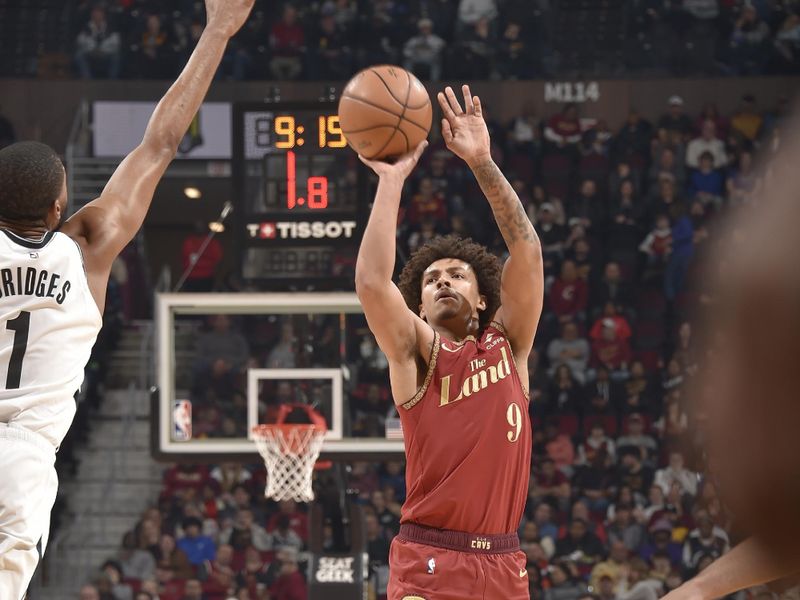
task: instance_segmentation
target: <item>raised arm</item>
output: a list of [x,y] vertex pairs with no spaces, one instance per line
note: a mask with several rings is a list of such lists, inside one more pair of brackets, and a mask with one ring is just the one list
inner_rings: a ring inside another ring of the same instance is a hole
[[464,85],[462,89],[464,95],[465,109],[461,107],[451,87],[437,95],[444,114],[442,124],[443,136],[448,148],[465,161],[472,171],[489,203],[510,255],[504,266],[501,283],[501,307],[495,317],[505,328],[519,363],[524,363],[531,348],[543,305],[544,280],[541,244],[516,192],[491,158],[489,132],[483,117],[480,99],[472,95],[468,86]]
[[800,560],[796,551],[793,556],[787,556],[783,553],[771,551],[763,544],[755,538],[749,538],[718,559],[698,575],[665,596],[663,600],[711,600],[732,594],[743,589],[789,577],[797,577],[800,573]]
[[207,25],[187,64],[178,78],[158,104],[148,124],[141,144],[123,160],[106,185],[99,198],[91,202],[67,221],[61,230],[79,243],[83,252],[92,293],[101,310],[104,304],[106,285],[112,262],[133,237],[141,226],[149,208],[157,185],[176,152],[182,138],[200,107],[220,63],[227,43],[246,20],[255,0],[206,0]]
[[395,403],[402,404],[414,395],[417,385],[417,357],[421,356],[427,361],[434,336],[432,329],[417,315],[408,308],[399,290],[392,280],[395,262],[398,213],[403,184],[427,145],[424,141],[411,153],[403,157],[393,164],[361,158],[379,177],[378,189],[357,257],[355,281],[357,294],[364,310],[370,328],[390,364],[390,375]]

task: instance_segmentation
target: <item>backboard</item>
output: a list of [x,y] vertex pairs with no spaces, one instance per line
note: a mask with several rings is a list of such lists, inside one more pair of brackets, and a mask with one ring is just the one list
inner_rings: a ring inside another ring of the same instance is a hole
[[328,428],[321,457],[330,460],[402,459],[403,445],[398,416],[389,391],[386,361],[368,330],[355,293],[286,293],[190,294],[159,294],[156,303],[157,390],[153,394],[152,452],[157,459],[172,461],[213,462],[258,460],[258,454],[251,433],[253,425],[272,422],[281,404],[297,403],[310,404],[324,415]]

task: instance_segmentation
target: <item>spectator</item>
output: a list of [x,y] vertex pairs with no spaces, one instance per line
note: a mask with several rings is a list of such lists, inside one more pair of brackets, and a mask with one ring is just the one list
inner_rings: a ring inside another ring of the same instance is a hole
[[623,579],[628,569],[628,564],[629,551],[624,542],[619,539],[611,539],[609,542],[609,550],[608,557],[603,561],[596,564],[591,571],[589,579],[589,584],[591,588],[596,589],[600,588],[600,580],[604,577],[610,577],[614,582],[618,582]]
[[668,111],[658,120],[658,128],[665,131],[669,134],[676,134],[682,139],[687,139],[692,130],[692,125],[690,117],[683,111],[684,102],[682,96],[674,95],[668,99]]
[[614,518],[607,528],[609,540],[612,544],[616,541],[624,543],[627,549],[633,552],[637,552],[644,541],[645,537],[645,533],[643,527],[633,519],[633,505],[622,504],[616,507]]
[[713,102],[706,102],[703,107],[694,125],[695,132],[701,133],[703,124],[707,120],[712,120],[715,124],[718,135],[722,138],[727,137],[730,124],[729,120],[720,114],[717,104]]
[[419,226],[425,217],[432,219],[433,223],[439,224],[446,223],[448,214],[447,211],[446,201],[442,193],[437,190],[432,179],[428,177],[425,177],[420,180],[418,190],[413,196],[406,214],[406,219],[409,224],[413,226]]
[[649,121],[642,118],[639,112],[635,109],[631,109],[628,114],[626,121],[621,128],[613,140],[613,154],[615,159],[620,160],[628,160],[633,157],[645,158],[649,153],[650,149],[650,143],[653,132],[652,126]]
[[205,561],[209,561],[214,559],[216,555],[216,547],[214,541],[208,536],[201,535],[201,520],[195,517],[191,517],[184,520],[182,527],[184,531],[184,537],[180,538],[177,543],[178,548],[183,551],[191,564],[196,566],[201,564]]
[[196,261],[188,275],[183,287],[183,291],[190,292],[211,292],[214,287],[215,271],[223,256],[222,245],[216,237],[210,239],[201,255],[200,251],[208,238],[208,227],[204,226],[202,222],[196,221],[193,232],[187,235],[183,242],[181,252],[182,268],[185,273],[195,260]]
[[576,465],[588,466],[594,464],[597,460],[602,464],[609,464],[615,462],[615,457],[616,453],[614,441],[606,435],[606,431],[601,421],[595,421],[590,428],[590,434],[586,437],[585,441],[578,446],[578,456],[576,461]]
[[553,545],[558,537],[558,526],[555,521],[553,515],[554,511],[551,505],[545,502],[541,502],[536,507],[533,520],[537,527],[539,534],[542,539],[549,539]]
[[173,77],[176,67],[175,58],[168,34],[163,28],[161,17],[156,14],[151,14],[146,17],[145,27],[138,50],[138,65],[139,77],[143,79],[151,78],[158,79],[167,79]]
[[588,564],[595,562],[605,554],[602,543],[596,535],[588,530],[586,521],[582,519],[573,518],[569,525],[567,535],[557,541],[555,557],[575,557],[580,562]]
[[390,548],[377,517],[373,514],[368,513],[365,517],[365,526],[367,542],[367,550],[370,566],[373,571],[378,568],[388,566]]
[[233,523],[221,531],[219,539],[220,543],[231,545],[235,551],[244,551],[247,547],[252,546],[261,552],[272,550],[272,539],[263,527],[255,522],[253,512],[248,509],[241,509]]
[[119,76],[120,68],[121,40],[120,33],[112,29],[108,22],[105,9],[101,6],[95,6],[91,11],[89,21],[77,36],[75,60],[80,76],[85,79],[95,78],[102,75],[110,79],[115,79]]
[[529,50],[527,39],[522,30],[522,24],[510,20],[506,25],[505,30],[497,43],[498,51],[496,69],[503,80],[529,79],[534,73],[532,66],[534,59]]
[[735,66],[735,71],[741,75],[749,75],[756,74],[762,71],[768,57],[768,39],[770,35],[769,27],[758,15],[756,8],[751,4],[743,4],[740,17],[736,22],[730,38],[730,42],[732,49],[732,57],[731,64]]
[[483,19],[490,22],[498,16],[498,11],[495,0],[460,0],[458,7],[458,20],[461,27],[467,28],[473,26],[479,21]]
[[[639,454],[642,461],[647,462],[652,459],[658,447],[655,439],[651,436],[644,433],[645,429],[644,420],[640,414],[636,413],[630,415],[628,422],[628,432],[617,439],[617,446],[621,451],[626,448],[631,448],[636,450]],[[634,363],[639,365],[642,363]]]
[[640,558],[633,558],[630,562],[630,566],[624,592],[621,596],[621,600],[657,600],[664,594],[663,583],[659,580],[651,577],[649,565]]
[[747,204],[752,197],[756,183],[756,179],[753,167],[753,160],[752,153],[748,151],[743,151],[739,153],[738,163],[731,171],[726,182],[729,203],[736,205]]
[[549,585],[544,591],[543,600],[578,600],[586,590],[584,585],[579,582],[579,578],[574,576],[563,564],[556,562],[548,567]]
[[270,590],[270,596],[271,600],[306,600],[307,596],[307,588],[306,583],[298,567],[298,558],[296,548],[290,546],[279,549],[277,556],[277,562],[279,565],[278,575]]
[[758,139],[761,133],[764,121],[758,109],[755,97],[751,94],[745,94],[742,98],[740,108],[731,120],[731,128],[743,136],[748,141],[752,143]]
[[302,71],[302,57],[305,50],[305,34],[302,26],[297,21],[297,10],[291,3],[285,3],[281,19],[272,26],[269,38],[269,43],[272,55],[269,65],[271,76],[278,80],[290,80],[298,78]]
[[122,549],[120,553],[120,564],[123,572],[128,578],[138,580],[150,579],[154,577],[156,565],[155,559],[150,551],[137,547],[136,537],[133,531],[129,531],[123,536]]
[[709,556],[716,560],[730,549],[727,535],[720,527],[715,527],[712,520],[705,511],[698,511],[696,519],[697,527],[689,533],[684,544],[683,555],[683,565],[689,569],[697,569],[700,561],[704,556]]
[[157,567],[162,573],[167,572],[168,580],[177,579],[187,579],[191,577],[193,573],[192,565],[189,560],[185,552],[176,546],[176,542],[173,536],[168,534],[162,534],[158,548],[156,553]]
[[649,267],[657,267],[666,265],[668,258],[672,251],[672,229],[667,215],[661,214],[656,217],[655,226],[648,234],[639,246],[639,250],[645,254],[647,258],[647,263]]
[[575,263],[566,259],[561,266],[560,275],[551,286],[549,297],[552,310],[562,324],[576,319],[584,320],[588,301],[588,292],[586,282],[579,278]]
[[108,560],[102,565],[101,569],[109,585],[111,594],[115,600],[131,600],[133,596],[133,589],[129,584],[123,583],[124,575],[120,563],[114,560]]
[[686,159],[686,165],[697,170],[700,166],[700,158],[703,153],[708,152],[713,156],[713,168],[717,169],[725,167],[728,159],[725,150],[724,142],[716,136],[716,126],[713,121],[707,120],[703,124],[701,136],[693,139],[687,144]]
[[677,186],[682,187],[685,181],[684,159],[677,160],[674,149],[670,147],[664,147],[651,167],[648,174],[648,179],[651,186],[659,184],[658,183],[663,173],[670,175]]
[[585,179],[581,183],[579,192],[577,196],[572,198],[568,204],[567,211],[569,218],[568,224],[572,228],[579,226],[586,232],[593,232],[593,228],[598,229],[602,227],[605,216],[604,211],[604,204],[601,197],[598,195],[596,182],[591,179]]
[[584,339],[579,337],[578,326],[573,322],[566,322],[562,328],[562,337],[554,340],[549,344],[547,352],[551,367],[549,375],[555,374],[556,369],[562,365],[566,365],[577,382],[581,384],[585,382],[586,371],[590,354],[590,348],[588,342]]
[[442,55],[446,44],[444,40],[433,32],[433,22],[427,18],[423,18],[417,24],[418,34],[407,41],[403,51],[405,58],[405,68],[413,72],[420,77],[435,82],[440,80],[442,72]]
[[478,79],[488,79],[492,73],[496,46],[493,38],[489,20],[485,18],[480,18],[462,35],[459,60],[455,67],[455,74],[463,77],[469,75]]
[[536,483],[531,493],[531,497],[538,502],[552,503],[562,507],[567,507],[571,492],[570,484],[567,477],[561,471],[556,468],[556,464],[552,458],[545,458],[541,464],[541,470],[534,478]]
[[567,236],[567,230],[563,225],[556,222],[555,206],[549,202],[543,202],[539,208],[537,229],[541,242],[546,272],[551,272],[557,263],[563,256],[564,246]]
[[308,56],[308,65],[312,78],[323,80],[347,80],[352,73],[352,50],[347,33],[337,22],[336,16],[337,12],[335,5],[328,3],[324,3],[320,12],[320,18],[314,47]]
[[100,594],[96,586],[92,584],[86,584],[81,587],[79,594],[79,600],[101,600]]
[[[620,264],[614,261],[610,261],[605,266],[603,277],[597,282],[592,291],[592,307],[596,312],[602,310],[604,315],[608,317],[606,305],[610,304],[615,313],[622,312],[631,308],[633,303],[633,291],[630,284],[624,281]],[[626,334],[630,337],[630,329]],[[616,316],[617,320],[622,318]]]
[[667,518],[660,518],[652,523],[649,528],[650,540],[643,545],[639,554],[645,560],[650,560],[657,554],[664,554],[668,556],[672,565],[676,566],[681,564],[683,550],[680,544],[673,542],[673,528],[670,522]]
[[201,368],[206,369],[210,366],[216,375],[243,369],[249,358],[249,346],[247,340],[242,334],[231,329],[232,322],[230,317],[224,314],[220,314],[208,318],[212,329],[198,337],[197,344],[197,354],[200,358]]
[[665,468],[658,470],[655,475],[655,484],[659,485],[664,492],[668,493],[673,484],[678,484],[682,494],[686,495],[693,496],[697,493],[697,485],[698,475],[695,473],[685,468],[683,454],[679,451],[671,451],[669,459],[669,465]]
[[716,209],[721,207],[723,200],[722,196],[724,191],[724,180],[722,174],[718,171],[714,169],[714,157],[710,152],[706,151],[700,155],[699,162],[699,168],[692,172],[690,179],[688,190],[688,195],[690,199],[697,199],[705,206],[710,206]]
[[279,511],[271,517],[267,525],[267,531],[273,532],[280,528],[280,524],[284,516],[288,519],[288,527],[299,536],[301,540],[307,540],[308,536],[308,519],[306,513],[302,512],[295,501],[291,500],[281,500],[278,505]]
[[556,368],[548,390],[548,403],[546,407],[547,414],[569,414],[574,415],[578,413],[582,404],[583,396],[581,387],[573,376],[570,367],[565,364]]
[[221,544],[218,549],[216,556],[214,560],[206,560],[203,564],[202,570],[205,576],[204,590],[210,595],[224,595],[235,581],[236,575],[232,565],[234,550],[230,545],[225,544]]
[[653,480],[654,475],[651,468],[643,465],[639,451],[628,448],[623,451],[621,448],[619,454],[620,459],[618,480],[620,485],[628,486],[635,494],[639,494],[645,496]]
[[603,318],[601,322],[601,335],[592,341],[592,357],[591,364],[595,367],[603,366],[610,371],[612,380],[618,380],[626,378],[628,365],[633,358],[628,340],[619,333],[614,318]]
[[267,368],[277,369],[278,368],[288,369],[295,368],[297,357],[297,341],[292,322],[288,320],[282,323],[280,340],[273,348],[267,356]]
[[207,600],[207,598],[203,591],[202,584],[198,579],[190,579],[185,582],[182,600]]
[[582,130],[576,105],[572,104],[566,104],[560,113],[552,116],[547,122],[545,129],[545,139],[552,143],[558,148],[573,147],[581,141],[582,134]]
[[573,443],[570,436],[560,431],[556,420],[550,420],[545,425],[545,448],[547,456],[551,458],[555,464],[556,468],[561,469],[568,477],[572,472],[572,467],[575,457],[575,451]]

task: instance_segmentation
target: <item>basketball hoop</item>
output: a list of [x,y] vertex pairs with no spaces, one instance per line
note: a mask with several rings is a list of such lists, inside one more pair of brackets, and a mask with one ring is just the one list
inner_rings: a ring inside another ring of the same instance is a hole
[[258,425],[253,428],[253,437],[259,452],[264,460],[268,475],[265,496],[279,501],[290,499],[300,502],[308,502],[313,500],[312,478],[314,467],[321,450],[326,431],[324,424],[290,424],[283,423]]

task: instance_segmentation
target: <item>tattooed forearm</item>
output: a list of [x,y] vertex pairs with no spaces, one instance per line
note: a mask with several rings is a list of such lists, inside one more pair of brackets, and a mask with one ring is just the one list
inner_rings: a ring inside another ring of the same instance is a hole
[[482,190],[489,202],[499,228],[509,250],[519,242],[538,245],[539,240],[534,228],[527,215],[518,196],[497,165],[492,161],[487,161],[473,166],[473,172]]

